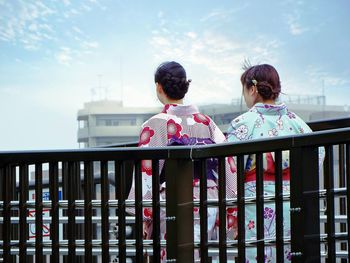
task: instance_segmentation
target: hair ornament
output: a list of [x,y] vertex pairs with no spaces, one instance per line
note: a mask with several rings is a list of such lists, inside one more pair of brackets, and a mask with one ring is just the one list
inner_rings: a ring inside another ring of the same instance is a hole
[[257,86],[258,82],[256,81],[258,80],[252,79],[252,82],[254,86]]

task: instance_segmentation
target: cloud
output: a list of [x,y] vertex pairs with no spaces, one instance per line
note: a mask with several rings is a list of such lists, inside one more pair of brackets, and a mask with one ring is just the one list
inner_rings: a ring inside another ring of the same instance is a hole
[[[191,102],[202,103],[206,100],[211,99],[207,103],[214,102],[230,103],[233,97],[241,97],[241,92],[239,78],[242,71],[242,64],[245,58],[249,58],[253,64],[263,62],[275,64],[278,60],[278,53],[283,43],[277,39],[273,39],[263,35],[258,36],[252,41],[241,41],[232,36],[212,30],[207,29],[203,31],[170,32],[154,30],[149,42],[152,49],[155,63],[159,63],[163,61],[176,60],[183,64],[188,70],[188,76],[193,79],[191,86],[191,92],[187,99],[191,100]],[[206,94],[204,97],[200,94]]]
[[286,16],[287,20],[286,22],[289,28],[289,32],[293,35],[300,35],[310,30],[308,27],[302,26],[300,21],[301,19],[301,15],[299,11],[297,10],[296,9],[293,13]]
[[[76,56],[83,53],[90,53],[99,46],[97,41],[95,41],[78,27],[74,25],[70,26],[71,30],[66,31],[66,28],[62,29],[62,24],[69,28],[72,16],[79,16],[89,11],[91,5],[98,5],[102,8],[98,1],[91,1],[83,3],[79,3],[68,0],[60,1],[56,3],[52,1],[36,1],[32,2],[21,0],[14,0],[6,2],[0,2],[1,6],[0,27],[0,40],[22,48],[28,51],[44,51],[40,54],[54,54],[54,58],[61,64],[68,65],[72,60],[72,55]],[[56,48],[61,45],[66,48]]]
[[[0,18],[0,38],[2,41],[15,43],[22,43],[25,49],[37,49],[43,40],[53,38],[52,34],[54,33],[52,27],[45,23],[45,19],[56,13],[53,9],[38,1],[34,3],[30,3],[22,1],[14,1],[10,4],[4,5],[3,13]],[[16,16],[12,14],[16,12]]]
[[66,47],[61,47],[60,53],[56,54],[56,58],[59,63],[67,66],[70,65],[71,62],[73,58],[72,57],[72,52],[70,48]]
[[239,7],[235,8],[227,9],[216,9],[212,10],[209,14],[207,14],[200,19],[201,22],[207,22],[213,20],[226,20],[231,18],[233,14],[241,11],[249,7],[251,5],[247,3],[245,3]]
[[70,1],[71,0],[63,0],[64,5],[68,6],[69,5],[71,4]]
[[336,86],[334,87],[349,85],[350,81],[345,76],[341,76],[330,73],[323,69],[322,67],[313,65],[309,65],[307,68],[306,73],[312,83],[318,83],[319,85],[332,86]]
[[253,61],[265,61],[276,62],[278,49],[283,43],[277,40],[268,40],[263,36],[258,37],[256,41],[242,43],[236,39],[230,38],[224,34],[208,31],[200,33],[196,33],[189,31],[189,32],[174,34],[159,32],[154,32],[150,41],[151,46],[155,52],[154,56],[156,60],[166,60],[170,58],[177,58],[192,64],[200,65],[217,74],[234,74],[238,72],[237,68],[240,70],[244,58],[248,56]]

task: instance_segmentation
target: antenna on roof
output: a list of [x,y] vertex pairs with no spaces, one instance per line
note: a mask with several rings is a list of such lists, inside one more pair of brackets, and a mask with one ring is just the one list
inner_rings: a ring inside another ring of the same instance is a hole
[[120,57],[120,101],[123,102],[123,76],[122,61],[122,57]]
[[102,86],[102,79],[103,75],[101,74],[99,74],[97,75],[98,79],[98,85],[94,88],[91,89],[91,94],[92,100],[93,102],[94,98],[98,100],[108,100],[108,94],[109,90],[107,86]]

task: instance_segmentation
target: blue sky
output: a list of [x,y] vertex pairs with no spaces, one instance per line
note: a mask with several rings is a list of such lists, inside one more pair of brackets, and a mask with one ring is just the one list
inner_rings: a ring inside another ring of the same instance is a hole
[[241,89],[239,79],[244,58],[254,63],[269,63],[275,66],[280,74],[283,92],[292,95],[321,95],[324,88],[328,104],[349,105],[350,85],[350,15],[350,2],[346,0],[331,1],[321,0],[248,1],[244,0],[227,1],[193,0],[164,1],[88,0],[83,1],[63,0],[30,1],[26,0],[0,0],[0,107],[2,115],[2,128],[0,132],[0,150],[77,148],[76,136],[77,130],[76,113],[83,107],[83,103],[93,99],[106,98],[123,101],[126,106],[152,106],[159,105],[155,95],[153,79],[154,70],[162,61],[175,60],[183,64],[193,82],[185,102],[200,104],[217,102],[228,103],[233,99],[240,97]]

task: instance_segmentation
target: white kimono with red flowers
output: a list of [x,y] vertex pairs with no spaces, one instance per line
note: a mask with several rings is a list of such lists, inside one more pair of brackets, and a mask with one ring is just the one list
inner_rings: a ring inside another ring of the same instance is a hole
[[[211,119],[207,116],[199,112],[197,107],[190,105],[184,105],[166,104],[162,112],[152,117],[144,123],[140,134],[139,147],[155,147],[168,146],[173,141],[188,141],[194,138],[196,140],[209,140],[213,143],[221,143],[225,141],[225,136]],[[148,200],[152,199],[152,165],[151,160],[142,160],[142,167],[143,191],[143,199]],[[226,164],[226,172],[227,198],[232,198],[236,196],[236,167],[232,157],[228,157]],[[210,239],[215,239],[215,228],[218,223],[217,219],[218,213],[218,208],[208,208],[208,235]],[[229,208],[227,211],[227,224],[228,238],[234,239],[236,231],[236,208]],[[151,208],[144,208],[145,230],[145,238],[152,238],[152,212]],[[208,199],[218,199],[218,188],[216,180],[208,179]],[[195,207],[194,211],[195,227],[194,225],[195,236],[195,240],[199,240],[200,235],[199,228],[199,209]],[[199,184],[198,179],[194,179],[194,199],[199,199]],[[161,239],[165,239],[166,229],[165,221],[161,220],[161,235]],[[165,182],[160,186],[161,200],[165,198]],[[130,194],[129,199],[134,199],[134,188],[132,187]],[[161,159],[159,169],[162,170],[164,163]],[[165,211],[161,209],[161,219],[165,216]]]

